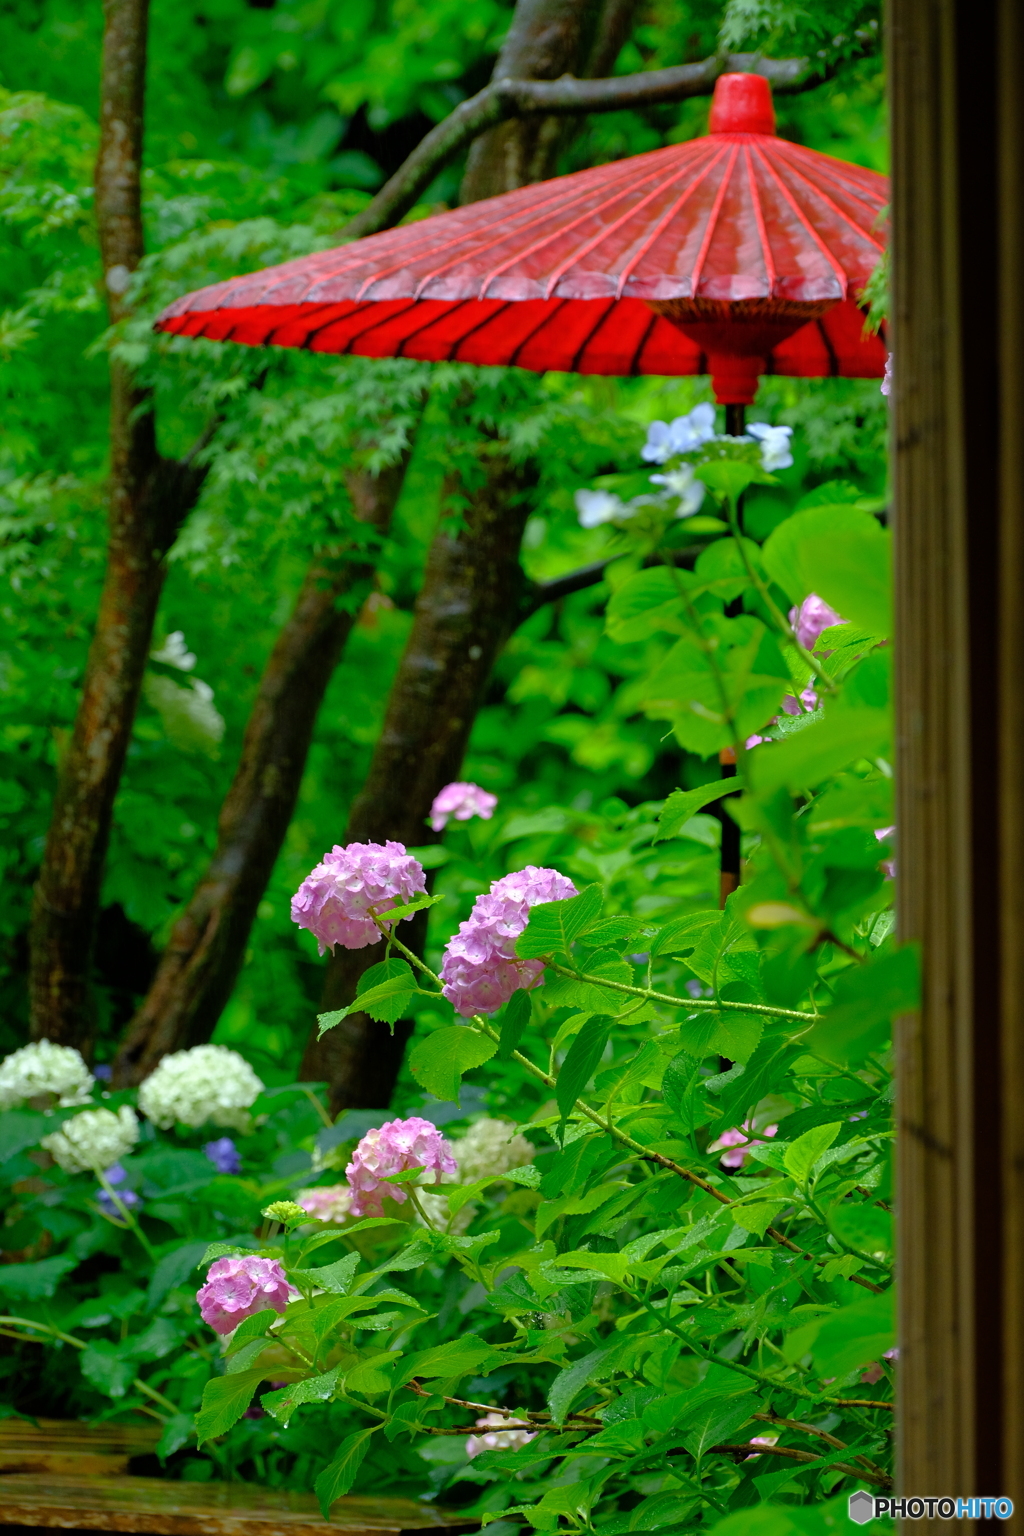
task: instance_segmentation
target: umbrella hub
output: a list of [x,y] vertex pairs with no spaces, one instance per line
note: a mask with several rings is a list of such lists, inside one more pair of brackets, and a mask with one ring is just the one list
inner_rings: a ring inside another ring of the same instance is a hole
[[720,76],[715,85],[709,120],[709,133],[715,134],[753,133],[767,135],[776,135],[776,122],[771,87],[767,79],[757,74],[749,73],[728,73]]
[[648,307],[669,320],[706,354],[716,400],[721,404],[748,405],[754,403],[760,375],[767,371],[767,360],[773,349],[806,324],[832,309],[837,300],[799,301],[767,296],[733,301],[696,298],[678,298],[661,301],[648,301]]

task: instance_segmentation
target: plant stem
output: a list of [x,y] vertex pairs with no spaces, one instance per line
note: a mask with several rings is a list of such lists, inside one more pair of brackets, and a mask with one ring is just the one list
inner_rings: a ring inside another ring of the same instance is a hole
[[155,1251],[136,1219],[107,1178],[105,1172],[95,1167],[94,1172],[101,1186],[111,1199],[121,1215],[124,1222],[134,1233],[140,1242],[151,1261],[156,1263],[157,1257]]

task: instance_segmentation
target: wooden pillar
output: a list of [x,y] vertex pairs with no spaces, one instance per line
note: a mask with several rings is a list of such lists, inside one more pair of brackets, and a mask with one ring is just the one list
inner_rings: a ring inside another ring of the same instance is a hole
[[[1013,0],[889,0],[888,33],[893,118],[894,392],[898,642],[899,932],[922,945],[924,993],[921,1014],[898,1030],[900,1363],[899,1490],[901,1494],[1009,1495],[1018,1509],[1008,1529],[1024,1531],[1024,667],[1024,332],[1021,206],[1024,201],[1024,5]],[[937,1520],[913,1522],[914,1530],[947,1528]]]

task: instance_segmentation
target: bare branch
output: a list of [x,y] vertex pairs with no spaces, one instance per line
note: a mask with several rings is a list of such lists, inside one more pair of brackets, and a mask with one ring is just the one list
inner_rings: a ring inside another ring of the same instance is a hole
[[[563,575],[546,581],[531,583],[524,589],[521,600],[519,622],[523,622],[540,608],[563,599],[579,591],[588,589],[600,583],[609,564],[621,556],[614,556],[578,568]],[[702,546],[692,546],[677,551],[672,562],[676,565],[692,570]],[[644,567],[651,567],[665,563],[661,555],[645,558]]]
[[344,228],[344,238],[355,239],[393,227],[415,203],[440,170],[482,133],[508,119],[538,115],[569,115],[657,105],[710,94],[722,72],[756,72],[769,80],[776,91],[791,91],[817,85],[833,71],[808,58],[767,61],[756,54],[723,54],[696,63],[618,77],[584,80],[567,75],[557,80],[529,80],[499,79],[459,105],[450,115],[430,131],[370,203]]

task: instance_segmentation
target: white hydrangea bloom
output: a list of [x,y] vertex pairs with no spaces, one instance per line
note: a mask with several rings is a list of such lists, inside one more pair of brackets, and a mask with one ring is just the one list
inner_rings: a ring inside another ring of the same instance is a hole
[[705,401],[693,408],[687,415],[676,418],[670,423],[656,421],[650,424],[646,443],[641,450],[641,456],[646,462],[664,463],[673,456],[693,450],[715,437],[715,407]]
[[[458,1174],[442,1176],[442,1183],[470,1183],[486,1177],[497,1177],[515,1168],[527,1165],[534,1159],[534,1149],[531,1143],[517,1131],[511,1122],[483,1116],[473,1123],[466,1135],[451,1141],[452,1153],[458,1165]],[[417,1197],[435,1227],[460,1234],[469,1227],[477,1208],[472,1202],[461,1208],[449,1225],[449,1210],[446,1196],[424,1189]]]
[[616,494],[607,491],[582,488],[574,492],[579,524],[586,529],[592,529],[609,522],[626,520],[634,515],[634,507],[622,501]]
[[243,1057],[231,1049],[213,1044],[206,1044],[165,1056],[155,1070],[140,1086],[138,1096],[139,1109],[161,1129],[169,1129],[176,1121],[196,1129],[208,1122],[245,1132],[249,1125],[248,1111],[265,1086]]
[[5,1058],[0,1065],[0,1110],[8,1110],[47,1093],[57,1096],[62,1107],[69,1107],[90,1102],[93,1078],[78,1050],[45,1039],[26,1045]]
[[465,1449],[467,1457],[471,1459],[486,1450],[517,1449],[526,1444],[535,1437],[535,1432],[531,1432],[527,1423],[500,1412],[489,1412],[476,1420],[476,1429],[486,1432],[467,1437]]
[[459,1167],[458,1182],[469,1183],[484,1177],[500,1175],[514,1168],[526,1165],[533,1161],[534,1149],[531,1143],[517,1131],[512,1123],[501,1119],[483,1117],[474,1122],[465,1136],[453,1141],[452,1150]]
[[766,423],[757,422],[747,425],[747,434],[760,442],[762,467],[767,472],[790,467],[793,463],[791,445],[792,427],[786,426],[774,427]]
[[87,1111],[65,1122],[61,1129],[41,1139],[41,1146],[49,1152],[64,1171],[72,1174],[85,1171],[104,1171],[116,1164],[135,1147],[139,1137],[139,1123],[134,1111],[125,1104],[116,1113],[106,1108]]
[[664,485],[671,494],[679,498],[679,504],[676,510],[676,516],[680,518],[689,517],[698,511],[704,500],[706,489],[702,481],[696,479],[693,467],[685,462],[676,469],[663,474],[651,475],[650,479],[652,483]]

